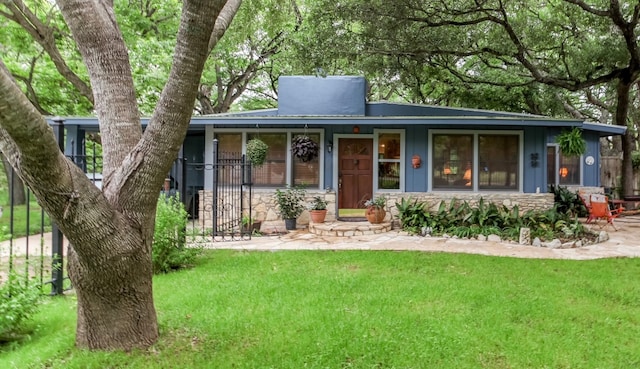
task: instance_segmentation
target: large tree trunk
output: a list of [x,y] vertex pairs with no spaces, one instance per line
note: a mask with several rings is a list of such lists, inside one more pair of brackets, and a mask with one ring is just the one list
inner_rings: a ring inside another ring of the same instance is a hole
[[151,249],[158,191],[177,154],[186,134],[215,21],[225,1],[184,0],[171,74],[147,127],[142,134],[127,52],[112,9],[112,2],[97,2],[89,0],[59,0],[58,5],[77,43],[90,75],[102,137],[105,179],[101,191],[91,183],[80,169],[60,152],[50,127],[11,79],[5,68],[0,68],[0,149],[71,243],[68,271],[78,299],[77,346],[92,349],[129,349],[152,345],[158,338],[157,320],[153,301]]
[[[634,149],[634,139],[631,131],[628,129],[622,139],[622,151],[623,155],[622,168],[622,186],[623,196],[629,196],[634,195],[633,191],[634,187],[633,178],[632,152]],[[618,81],[616,92],[617,92],[617,104],[615,114],[615,125],[627,126],[627,119],[629,110],[631,83],[632,77],[630,76],[625,76]]]

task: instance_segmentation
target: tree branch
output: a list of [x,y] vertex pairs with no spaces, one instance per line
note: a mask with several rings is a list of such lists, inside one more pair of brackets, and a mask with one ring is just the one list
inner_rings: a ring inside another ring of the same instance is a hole
[[56,45],[54,35],[61,33],[58,29],[46,25],[20,0],[3,0],[4,3],[10,13],[2,12],[3,16],[13,21],[22,27],[25,31],[29,33],[33,39],[40,44],[50,57],[59,73],[73,85],[78,91],[84,97],[93,104],[94,99],[91,87],[76,74],[66,63]]

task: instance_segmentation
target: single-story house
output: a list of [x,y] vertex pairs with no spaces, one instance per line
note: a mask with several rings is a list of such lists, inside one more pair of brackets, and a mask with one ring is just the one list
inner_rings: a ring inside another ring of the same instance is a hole
[[[279,219],[273,198],[274,189],[292,185],[304,185],[310,198],[319,194],[329,201],[329,220],[351,209],[363,208],[364,202],[373,196],[386,195],[390,211],[401,197],[425,200],[433,203],[454,198],[473,202],[482,198],[509,206],[518,205],[520,209],[549,208],[553,203],[553,195],[548,193],[550,185],[600,187],[600,137],[625,134],[624,127],[526,114],[388,102],[370,102],[366,100],[367,82],[362,76],[315,77],[311,76],[288,76],[279,78],[278,108],[193,117],[180,156],[193,166],[186,169],[184,181],[190,190],[184,201],[196,202],[199,216],[205,226],[210,222],[211,197],[207,195],[213,187],[213,176],[206,172],[213,160],[214,138],[220,151],[245,153],[247,141],[257,137],[269,145],[266,164],[253,169],[251,199],[253,215],[260,220],[275,221]],[[86,133],[98,129],[96,118],[62,118],[67,132],[67,154],[87,150],[80,146]],[[579,127],[587,144],[587,152],[579,157],[564,157],[554,140],[560,131]],[[290,143],[296,135],[307,135],[321,146],[319,157],[305,163],[291,155]]]

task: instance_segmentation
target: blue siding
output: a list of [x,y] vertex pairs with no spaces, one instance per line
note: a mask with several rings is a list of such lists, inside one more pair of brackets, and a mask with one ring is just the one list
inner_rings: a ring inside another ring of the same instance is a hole
[[[547,188],[546,171],[546,129],[537,127],[528,127],[524,129],[523,146],[523,193],[535,193],[538,188],[542,192],[546,192]],[[538,154],[537,167],[532,162],[532,155]]]
[[[428,187],[428,146],[428,129],[424,126],[410,126],[406,128],[405,137],[406,144],[405,159],[405,192],[426,192]],[[411,160],[414,154],[420,155],[422,163],[420,168],[414,169],[412,166]]]

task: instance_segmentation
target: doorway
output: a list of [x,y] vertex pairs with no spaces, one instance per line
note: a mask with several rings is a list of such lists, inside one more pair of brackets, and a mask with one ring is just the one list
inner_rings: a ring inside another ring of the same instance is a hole
[[356,216],[360,217],[364,216],[364,205],[365,201],[372,198],[373,194],[373,139],[369,138],[340,138],[338,148],[338,205],[340,217]]

